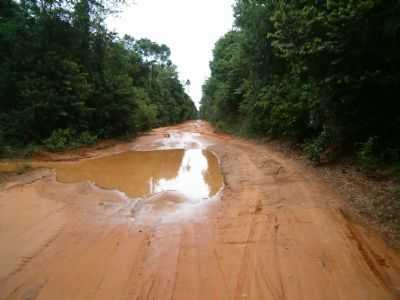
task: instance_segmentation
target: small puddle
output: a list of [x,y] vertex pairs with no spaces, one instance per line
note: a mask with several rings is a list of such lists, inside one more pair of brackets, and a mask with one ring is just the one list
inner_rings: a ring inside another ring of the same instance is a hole
[[218,161],[214,154],[209,151],[199,149],[173,150],[139,151],[127,152],[115,155],[74,162],[33,162],[32,167],[47,167],[56,169],[57,181],[64,183],[73,183],[85,181],[90,181],[102,188],[120,190],[132,198],[148,196],[166,191],[175,191],[190,199],[208,198],[214,196],[222,188],[223,180],[220,170]]

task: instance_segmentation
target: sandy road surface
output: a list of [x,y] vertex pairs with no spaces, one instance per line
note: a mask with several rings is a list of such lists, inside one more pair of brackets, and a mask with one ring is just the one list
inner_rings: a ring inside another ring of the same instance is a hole
[[115,300],[136,299],[263,299],[268,300],[309,299],[347,299],[351,300],[372,299],[381,300],[400,299],[400,256],[372,232],[361,226],[350,222],[343,212],[341,199],[317,178],[303,169],[300,165],[263,146],[224,135],[215,134],[205,122],[191,122],[179,126],[157,129],[133,142],[89,153],[90,157],[130,150],[206,147],[218,155],[225,180],[225,188],[221,197],[192,207],[178,208],[160,205],[156,196],[141,205],[118,192],[102,190],[88,183],[70,184],[59,184],[50,170],[39,170],[2,185],[0,191],[0,299],[88,300],[93,299]]

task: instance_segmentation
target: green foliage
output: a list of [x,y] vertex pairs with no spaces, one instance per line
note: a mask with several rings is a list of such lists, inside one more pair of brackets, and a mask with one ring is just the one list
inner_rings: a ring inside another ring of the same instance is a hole
[[308,158],[313,162],[317,164],[321,163],[322,157],[326,152],[332,144],[332,138],[329,134],[327,130],[325,128],[317,138],[304,142],[303,149]]
[[77,142],[76,143],[78,147],[80,146],[89,145],[93,145],[97,142],[98,138],[96,135],[94,135],[87,131],[83,132],[82,132],[78,138]]
[[[217,42],[211,67],[211,76],[204,84],[200,113],[201,117],[229,128],[241,126],[237,131],[260,135],[285,136],[304,144],[305,151],[312,160],[319,162],[344,151],[356,153],[361,143],[360,155],[365,164],[373,164],[375,160],[391,162],[400,160],[400,142],[398,135],[400,124],[398,100],[400,96],[400,4],[397,0],[309,1],[236,0],[234,8],[236,27]],[[375,144],[373,153],[368,153],[372,135],[380,142]]]
[[119,1],[113,0],[75,0],[41,1],[29,0],[21,1],[7,0],[0,3],[0,89],[0,118],[1,146],[0,155],[5,156],[12,154],[7,150],[25,148],[29,145],[40,145],[44,140],[47,148],[57,151],[66,148],[92,143],[98,138],[113,137],[136,133],[154,126],[180,122],[196,116],[196,109],[179,80],[175,67],[170,60],[170,49],[165,45],[159,45],[147,39],[137,40],[128,36],[121,38],[106,29],[104,20]]
[[64,129],[60,129],[54,130],[50,137],[43,141],[43,143],[47,149],[54,152],[61,151],[68,149],[75,148],[82,146],[91,145],[95,144],[98,138],[96,135],[94,135],[87,131],[78,134],[73,130],[69,128]]
[[377,150],[379,149],[378,144],[378,137],[374,136],[376,137],[371,137],[365,142],[360,145],[360,148],[358,152],[358,157],[361,165],[363,169],[367,171],[371,171],[372,169],[376,168],[381,161],[378,156]]
[[44,144],[48,150],[56,152],[57,151],[61,151],[67,149],[74,139],[74,135],[71,129],[67,128],[68,129],[58,129],[54,131],[48,139],[44,140]]

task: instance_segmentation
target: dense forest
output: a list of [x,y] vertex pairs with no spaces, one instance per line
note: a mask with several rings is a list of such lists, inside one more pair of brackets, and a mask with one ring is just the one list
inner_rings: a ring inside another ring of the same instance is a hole
[[179,81],[176,69],[170,59],[170,49],[165,45],[159,45],[147,39],[136,40],[128,35],[122,38],[106,29],[105,20],[121,2],[116,0],[31,0],[1,0],[0,8],[0,156],[10,156],[20,149],[24,149],[27,155],[36,147],[45,145],[49,150],[58,150],[93,143],[99,138],[106,138],[134,134],[152,127],[179,122],[196,117],[197,112],[193,103],[185,91],[185,86]]
[[301,145],[310,158],[317,162],[333,159],[344,154],[356,155],[365,165],[372,166],[382,162],[400,162],[400,2],[396,0],[298,0],[294,1],[258,0],[236,0],[234,7],[235,23],[233,29],[216,43],[211,64],[211,76],[204,85],[200,116],[211,121],[221,129],[241,134],[276,137],[283,137]]

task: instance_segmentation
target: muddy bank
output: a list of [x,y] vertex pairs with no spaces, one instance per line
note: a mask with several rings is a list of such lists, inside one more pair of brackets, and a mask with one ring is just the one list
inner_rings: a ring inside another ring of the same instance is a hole
[[172,191],[156,194],[141,201],[114,190],[102,189],[88,182],[64,183],[57,181],[54,171],[40,170],[2,185],[0,195],[0,299],[219,299],[400,299],[400,257],[397,251],[387,246],[381,237],[367,227],[351,222],[347,215],[343,199],[322,180],[299,163],[261,145],[217,133],[205,122],[192,122],[177,126],[159,129],[130,143],[92,152],[89,157],[100,158],[133,150],[198,149],[211,151],[217,155],[224,178],[224,190],[207,201],[189,201],[185,195]]

